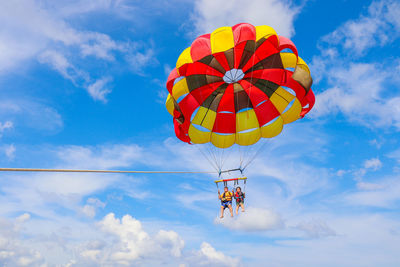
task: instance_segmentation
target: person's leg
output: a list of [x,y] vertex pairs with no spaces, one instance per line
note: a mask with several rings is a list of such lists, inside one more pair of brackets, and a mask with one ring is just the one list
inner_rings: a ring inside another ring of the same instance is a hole
[[220,218],[223,218],[224,211],[224,207],[222,205],[221,208],[221,213]]
[[241,202],[241,204],[240,204],[242,212],[245,212],[244,203],[245,202]]
[[239,205],[237,201],[236,206],[236,215],[238,215]]
[[233,209],[231,204],[229,204],[228,208],[229,208],[231,216],[232,218],[233,216]]

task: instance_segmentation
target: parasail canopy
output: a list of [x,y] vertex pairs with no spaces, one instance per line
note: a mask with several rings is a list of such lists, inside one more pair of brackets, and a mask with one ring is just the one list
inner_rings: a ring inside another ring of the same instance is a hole
[[192,45],[183,51],[177,61],[176,66],[169,75],[166,86],[169,92],[166,102],[166,106],[173,119],[176,136],[182,141],[193,144],[209,143],[218,148],[227,148],[236,143],[241,146],[248,146],[256,143],[262,138],[271,138],[282,132],[283,126],[305,116],[313,107],[315,100],[314,95],[311,89],[312,80],[308,66],[298,55],[296,47],[289,39],[277,35],[273,28],[264,25],[260,26],[254,26],[245,22],[231,27],[220,27],[210,34],[201,35],[193,41]]

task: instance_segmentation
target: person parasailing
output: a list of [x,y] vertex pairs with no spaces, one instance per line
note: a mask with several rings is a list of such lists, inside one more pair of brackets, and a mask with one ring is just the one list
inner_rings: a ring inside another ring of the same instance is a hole
[[219,189],[218,191],[218,197],[221,201],[221,213],[220,218],[223,218],[224,216],[224,210],[228,207],[232,218],[233,216],[232,200],[233,192],[230,192],[227,186],[224,187],[224,191],[221,195]]
[[237,188],[236,186],[236,191],[233,195],[236,201],[236,215],[238,215],[239,206],[240,208],[241,206],[241,211],[244,212],[245,212],[244,203],[245,193],[243,192],[242,191],[240,186],[238,186]]

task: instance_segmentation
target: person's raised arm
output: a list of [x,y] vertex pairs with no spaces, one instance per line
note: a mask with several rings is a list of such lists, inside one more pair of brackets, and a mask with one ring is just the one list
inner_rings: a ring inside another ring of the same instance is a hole
[[218,190],[218,198],[221,199],[220,190]]

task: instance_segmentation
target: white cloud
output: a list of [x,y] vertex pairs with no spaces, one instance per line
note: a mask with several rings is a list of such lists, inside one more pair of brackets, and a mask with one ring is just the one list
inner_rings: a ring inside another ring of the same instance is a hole
[[302,222],[297,225],[296,228],[300,230],[305,232],[308,237],[313,238],[318,238],[331,236],[335,236],[336,232],[330,227],[328,225],[326,222],[319,219],[314,219],[308,222]]
[[96,57],[100,59],[111,61],[116,60],[111,52],[114,51],[126,52],[130,48],[128,43],[118,43],[110,38],[112,37],[105,34],[99,33],[95,33],[89,33],[91,34],[86,33],[87,41],[88,42],[80,44],[81,53],[84,57],[88,56],[92,56]]
[[375,138],[375,139],[370,140],[369,144],[372,146],[374,146],[378,149],[380,149],[385,142],[385,140],[379,139],[379,140]]
[[[5,74],[26,62],[29,62],[37,58],[40,63],[47,64],[53,69],[58,72],[66,79],[70,80],[76,87],[85,88],[94,99],[105,102],[107,93],[111,92],[109,88],[103,89],[106,79],[108,83],[111,79],[105,78],[95,81],[89,74],[88,67],[93,60],[102,60],[102,64],[115,62],[115,56],[122,53],[127,63],[132,65],[132,71],[141,74],[143,69],[151,62],[155,52],[153,48],[141,47],[134,41],[117,41],[107,34],[74,28],[69,21],[73,21],[74,15],[92,11],[97,9],[111,12],[116,6],[110,2],[88,3],[80,2],[75,6],[64,3],[50,4],[45,1],[24,0],[19,2],[12,2],[8,1],[0,3],[0,22],[3,28],[0,34],[0,74]],[[78,5],[83,9],[77,9]]]
[[371,158],[373,159],[369,159],[364,162],[364,168],[369,169],[371,169],[375,171],[381,168],[382,166],[382,162],[378,159],[380,158]]
[[337,176],[341,177],[349,171],[343,170],[338,170],[336,173]]
[[0,264],[7,266],[38,266],[43,262],[43,258],[40,252],[36,249],[32,247],[28,244],[21,240],[19,236],[21,231],[21,225],[30,219],[30,214],[24,214],[13,220],[8,220],[0,217]]
[[8,129],[12,129],[13,127],[13,122],[9,121],[5,121],[4,123],[0,122],[0,133],[1,135],[4,131]]
[[383,45],[389,40],[385,34],[379,34],[377,30],[382,31],[386,23],[378,18],[365,17],[355,21],[349,21],[343,26],[323,38],[323,40],[330,43],[341,44],[343,48],[349,50],[357,55],[363,54],[366,49],[373,47],[378,44]]
[[367,159],[362,163],[362,167],[353,169],[345,170],[339,170],[337,173],[338,176],[342,176],[346,174],[352,174],[354,181],[358,182],[356,183],[357,189],[362,190],[373,190],[382,188],[383,186],[379,184],[364,181],[365,177],[368,173],[375,172],[382,168],[383,164],[381,160],[378,158],[370,158],[372,159]]
[[81,208],[81,212],[86,216],[90,218],[94,218],[96,214],[98,208],[103,208],[107,205],[100,200],[96,198],[90,198],[86,201],[86,205],[85,205]]
[[202,242],[200,250],[198,254],[206,259],[207,260],[201,260],[197,263],[201,266],[225,266],[234,267],[239,266],[240,262],[239,260],[231,257],[227,256],[220,252],[215,250],[209,243],[205,242]]
[[334,67],[328,70],[325,74],[330,82],[334,86],[318,94],[315,106],[312,113],[310,113],[311,117],[320,117],[337,114],[339,112],[345,114],[348,120],[360,123],[369,127],[380,127],[392,125],[398,129],[400,129],[400,96],[397,96],[389,98],[385,96],[384,92],[388,86],[397,86],[391,83],[394,74],[380,64],[372,63],[352,63],[348,66],[344,66]]
[[319,168],[297,162],[295,165],[293,162],[286,162],[284,167],[282,167],[282,159],[274,161],[272,156],[268,158],[268,165],[266,165],[261,157],[255,161],[248,172],[248,175],[254,177],[260,176],[265,178],[276,179],[279,183],[279,194],[284,196],[291,200],[310,194],[319,190],[323,190],[329,188],[330,181],[329,179],[330,173],[325,169]]
[[400,5],[394,1],[374,1],[369,7],[367,15],[348,21],[331,33],[322,38],[319,45],[320,55],[314,57],[310,67],[317,83],[324,79],[327,83],[327,89],[316,95],[316,104],[309,116],[316,118],[325,117],[342,113],[349,121],[358,123],[371,128],[392,126],[400,130],[400,96],[397,89],[399,72],[398,66],[399,58],[381,58],[379,62],[370,62],[375,59],[374,54],[367,54],[372,48],[385,47],[389,44],[396,41],[400,35],[400,28],[394,14],[400,14]]
[[278,34],[288,37],[293,36],[294,32],[293,24],[295,17],[300,12],[300,7],[296,7],[291,1],[263,0],[249,1],[245,3],[243,1],[235,0],[230,1],[216,0],[199,0],[195,2],[194,13],[191,15],[194,22],[195,30],[195,34],[203,34],[211,32],[219,27],[226,26],[232,26],[238,23],[246,22],[255,25],[268,25],[274,28]]
[[387,154],[386,156],[395,160],[399,163],[400,163],[400,149],[396,149],[398,150],[395,150]]
[[89,93],[92,97],[94,100],[98,100],[103,102],[107,102],[106,96],[112,91],[109,88],[109,84],[112,79],[109,77],[105,77],[95,81],[94,83],[89,85],[87,89]]
[[64,78],[70,80],[77,87],[80,80],[88,81],[90,79],[88,74],[78,69],[68,61],[68,60],[62,53],[52,50],[47,50],[39,55],[38,59],[40,63],[44,64],[48,64],[52,68],[61,74]]
[[[110,244],[97,255],[99,259],[97,262],[101,264],[105,264],[114,262],[118,264],[128,265],[143,257],[151,258],[152,257],[157,258],[164,253],[177,257],[181,256],[181,251],[184,245],[183,240],[174,232],[161,231],[154,237],[152,237],[142,229],[141,223],[137,220],[126,214],[122,219],[115,218],[114,214],[108,214],[99,224],[101,230],[109,233],[116,238],[114,242]],[[88,251],[84,251],[83,253],[88,253]]]
[[358,182],[357,184],[357,188],[361,190],[375,190],[384,188],[384,186],[380,184],[364,182]]
[[180,203],[181,201],[181,205],[187,208],[195,208],[198,203],[204,201],[216,200],[216,194],[208,192],[194,192],[189,189],[186,189],[187,193],[181,194],[176,196],[176,198]]
[[87,201],[87,203],[92,205],[98,207],[104,208],[105,207],[105,203],[104,203],[98,199],[96,198],[89,198]]
[[145,230],[142,222],[129,215],[125,215],[120,220],[111,212],[94,224],[90,222],[79,222],[70,218],[63,218],[59,221],[38,219],[32,219],[30,215],[26,213],[12,220],[0,218],[0,264],[14,266],[128,266],[225,266],[236,267],[240,265],[239,259],[230,257],[217,250],[210,244],[206,242],[202,242],[199,250],[193,249],[185,249],[185,243],[181,236],[175,231],[161,229],[152,234]]
[[0,207],[0,211],[3,215],[13,211],[15,212],[27,210],[45,218],[52,218],[57,212],[52,206],[61,207],[65,210],[75,213],[81,211],[81,202],[83,198],[101,191],[110,186],[121,178],[117,176],[98,175],[90,174],[77,174],[73,175],[64,173],[47,174],[24,174],[7,175],[12,182],[2,183],[2,189],[3,195],[0,196],[1,201],[8,204]]
[[269,209],[250,207],[246,209],[245,213],[242,213],[237,216],[232,218],[228,216],[222,219],[217,218],[213,221],[217,224],[220,224],[229,229],[250,232],[264,231],[268,230],[272,230],[284,227],[284,223],[279,214]]
[[[328,77],[329,80],[334,81],[336,86],[325,91],[319,94],[313,114],[313,116],[320,116],[327,115],[336,111],[342,111],[350,116],[354,113],[360,113],[365,116],[373,115],[372,111],[380,110],[379,92],[383,90],[383,82],[387,79],[389,74],[385,72],[382,73],[382,69],[378,66],[374,64],[360,64],[352,64],[347,68],[339,67],[330,71]],[[374,108],[370,108],[372,104]],[[366,108],[368,105],[369,109]]]
[[16,147],[12,144],[8,145],[7,144],[4,148],[4,152],[8,159],[12,160],[15,157]]
[[93,147],[87,146],[66,146],[61,148],[56,152],[64,167],[73,168],[81,168],[108,169],[118,167],[126,167],[130,166],[142,158],[141,156],[144,149],[139,146],[134,144],[116,144],[112,145],[101,145]]
[[5,118],[13,120],[7,124],[8,129],[12,128],[19,129],[23,127],[45,131],[52,133],[59,131],[63,126],[63,122],[60,114],[53,108],[49,106],[33,100],[21,98],[16,99],[7,97],[5,97],[0,104],[0,119]]
[[391,0],[373,1],[368,9],[368,16],[361,16],[357,19],[348,21],[333,32],[325,36],[322,40],[328,43],[337,45],[350,52],[358,56],[362,55],[369,49],[376,46],[383,46],[388,43],[393,41],[400,36],[400,24],[398,18],[400,14],[400,3]]
[[129,54],[125,56],[126,61],[128,62],[132,71],[140,75],[144,75],[143,68],[146,66],[153,66],[158,64],[158,62],[155,56],[155,51],[152,44],[151,44],[149,48],[148,48],[142,52],[140,52]]
[[172,256],[176,257],[180,257],[182,254],[182,250],[184,247],[184,241],[176,232],[172,231],[170,231],[160,230],[157,234],[155,238],[157,243],[164,248],[166,248]]
[[4,71],[15,66],[22,61],[32,57],[48,45],[48,41],[60,41],[67,44],[77,42],[79,39],[75,31],[67,27],[62,21],[58,21],[53,18],[33,1],[7,2],[1,2],[0,11],[1,23],[6,26],[0,36],[3,51],[2,55],[6,55],[5,59],[1,60],[0,70]]
[[51,3],[57,7],[57,10],[65,16],[71,16],[88,13],[98,11],[106,11],[114,7],[119,7],[120,4],[123,4],[124,1],[107,0],[70,0],[72,1],[63,2]]
[[73,28],[65,21],[66,17],[64,17],[55,10],[53,10],[51,5],[47,5],[43,2],[31,0],[25,0],[17,3],[13,2],[3,2],[1,5],[2,22],[7,26],[2,36],[7,50],[12,48],[10,41],[25,41],[25,43],[33,45],[32,52],[36,53],[45,47],[59,43],[68,46],[77,45],[81,50],[82,56],[92,55],[101,59],[113,59],[111,52],[121,50],[122,46],[119,45],[108,36],[101,33],[86,31],[80,31]]
[[25,213],[21,215],[16,218],[16,222],[21,223],[28,221],[31,217],[31,215],[29,213]]
[[94,218],[96,214],[96,208],[94,206],[90,205],[86,205],[82,207],[81,212],[86,216],[90,218]]
[[[352,214],[342,215],[335,214],[329,218],[329,224],[335,231],[337,235],[316,239],[309,239],[297,238],[278,240],[274,244],[264,243],[259,243],[255,246],[251,243],[246,243],[240,246],[235,247],[236,253],[240,253],[246,255],[252,254],[254,262],[266,263],[270,266],[325,266],[329,267],[340,266],[350,266],[354,267],[371,266],[397,266],[399,262],[399,257],[397,251],[397,245],[400,241],[399,227],[400,227],[398,220],[386,218],[377,214]],[[376,244],[381,245],[378,249]]]
[[399,177],[391,177],[387,178],[382,178],[372,183],[359,182],[357,185],[359,189],[364,190],[349,193],[345,195],[344,199],[348,204],[353,205],[368,206],[375,207],[392,208],[396,207],[396,203],[400,200],[400,181]]

